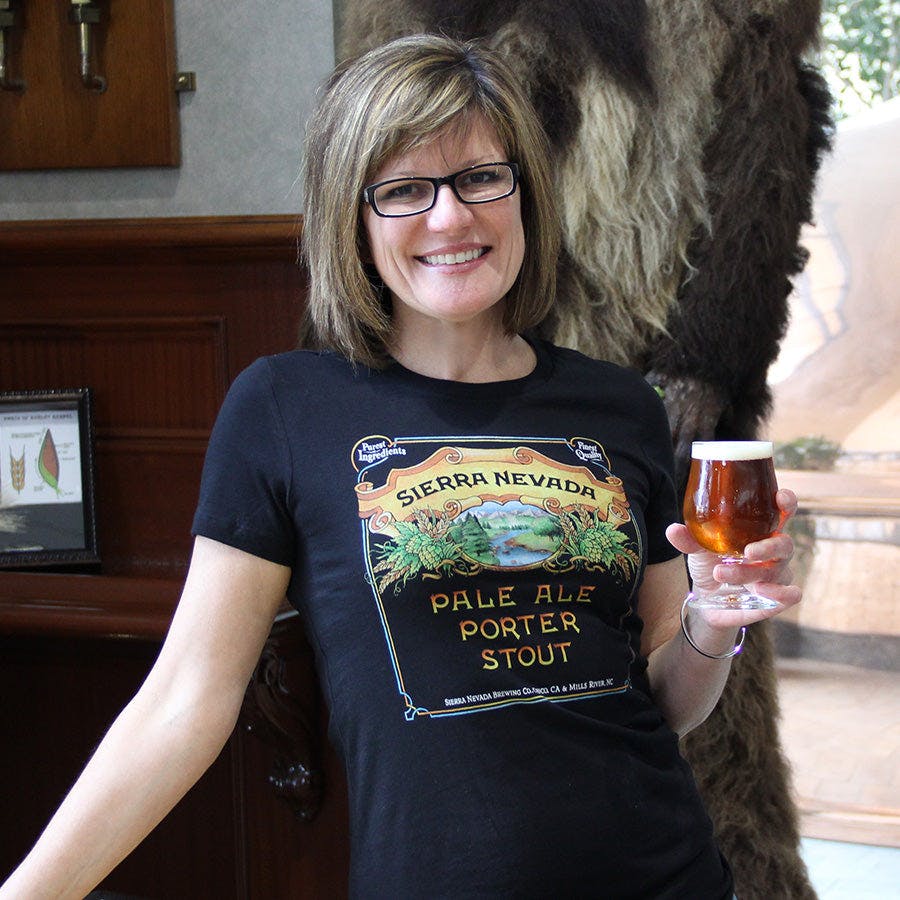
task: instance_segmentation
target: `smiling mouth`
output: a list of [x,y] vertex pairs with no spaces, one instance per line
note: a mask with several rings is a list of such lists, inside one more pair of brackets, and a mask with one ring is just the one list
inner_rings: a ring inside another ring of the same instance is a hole
[[483,247],[453,254],[441,254],[419,257],[419,259],[430,265],[455,265],[469,262],[482,256],[489,251],[487,247]]

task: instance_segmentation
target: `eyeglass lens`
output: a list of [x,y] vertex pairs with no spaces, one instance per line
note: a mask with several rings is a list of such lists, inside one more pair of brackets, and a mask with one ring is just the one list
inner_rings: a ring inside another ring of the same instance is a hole
[[[376,186],[371,193],[371,199],[378,212],[384,215],[393,216],[411,215],[428,209],[434,204],[437,188],[435,182],[442,183],[443,179],[406,178],[393,180]],[[448,177],[456,195],[464,203],[482,203],[508,196],[514,188],[514,173],[508,164],[489,164],[466,169]]]

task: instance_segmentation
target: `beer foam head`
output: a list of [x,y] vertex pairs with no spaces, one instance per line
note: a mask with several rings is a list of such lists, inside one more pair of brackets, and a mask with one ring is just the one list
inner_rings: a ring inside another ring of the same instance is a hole
[[697,441],[692,443],[692,458],[704,460],[742,460],[765,459],[773,456],[773,441]]

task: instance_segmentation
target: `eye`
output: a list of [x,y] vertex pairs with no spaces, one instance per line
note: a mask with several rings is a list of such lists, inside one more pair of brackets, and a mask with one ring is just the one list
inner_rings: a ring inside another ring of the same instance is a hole
[[378,188],[375,193],[375,198],[378,206],[392,205],[396,206],[419,203],[424,199],[430,199],[432,187],[431,183],[412,179],[388,183]]
[[483,187],[489,187],[499,182],[504,181],[507,177],[504,171],[501,167],[482,167],[465,173],[458,179],[457,184],[460,190],[476,190]]
[[485,202],[509,195],[513,188],[513,176],[512,169],[504,164],[492,165],[488,164],[461,172],[456,178],[455,186],[459,196],[466,202],[474,203]]

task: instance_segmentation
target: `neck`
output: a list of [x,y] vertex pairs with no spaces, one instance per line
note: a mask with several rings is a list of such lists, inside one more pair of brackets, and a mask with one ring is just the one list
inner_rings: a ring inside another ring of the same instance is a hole
[[530,345],[522,337],[503,333],[501,329],[456,327],[444,327],[426,339],[400,333],[392,348],[392,354],[399,363],[411,371],[433,378],[472,383],[480,383],[518,379],[528,375],[536,366],[536,357]]

